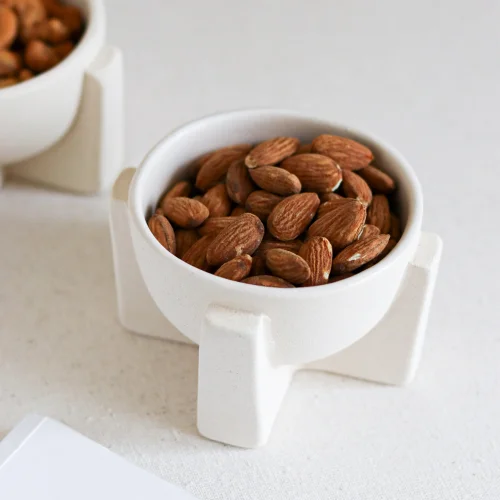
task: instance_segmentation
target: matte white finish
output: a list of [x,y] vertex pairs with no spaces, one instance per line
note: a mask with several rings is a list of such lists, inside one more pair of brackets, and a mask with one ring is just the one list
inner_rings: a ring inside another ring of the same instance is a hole
[[[147,157],[134,176],[130,169],[122,173],[115,186],[112,208],[112,235],[120,314],[127,319],[124,326],[150,335],[160,331],[171,332],[173,328],[162,328],[163,319],[155,314],[138,327],[132,315],[123,311],[135,303],[135,309],[145,301],[144,287],[137,287],[138,275],[131,257],[129,233],[126,229],[127,206],[126,185],[131,181],[128,202],[132,240],[136,261],[148,290],[162,314],[189,340],[200,344],[199,430],[208,437],[241,446],[257,446],[266,442],[289,378],[273,372],[287,366],[299,367],[329,357],[359,341],[361,346],[347,363],[325,362],[315,367],[391,383],[401,383],[410,380],[417,363],[441,248],[439,237],[421,238],[422,201],[419,185],[408,163],[393,149],[379,140],[351,129],[284,111],[252,110],[213,116],[183,127],[161,142]],[[164,187],[179,175],[178,165],[189,165],[193,158],[214,147],[241,142],[256,142],[264,137],[292,134],[306,140],[325,130],[347,134],[369,144],[398,182],[400,202],[405,228],[402,238],[393,252],[384,260],[369,270],[348,280],[324,286],[297,290],[267,289],[224,280],[193,268],[170,254],[154,239],[146,225],[146,219]],[[387,341],[377,342],[384,360],[371,370],[365,367],[362,343],[368,333],[392,337],[404,329],[405,334],[397,361],[387,354]],[[252,411],[235,399],[234,373],[245,401],[251,400]],[[409,272],[408,265],[413,259],[420,241],[420,272]],[[278,381],[267,384],[259,377],[264,371],[269,373],[269,379]],[[226,344],[232,346],[233,355],[228,355]],[[247,324],[253,324],[252,334],[248,334]]]
[[151,500],[195,500],[193,496],[170,484],[134,466],[105,448],[58,422],[49,418],[36,415],[28,415],[0,442],[0,495],[3,500],[74,500],[105,499],[136,500],[140,498]]
[[[71,191],[90,194],[109,188],[123,165],[123,67],[121,52],[116,48],[105,45],[105,11],[101,0],[83,0],[75,3],[87,13],[88,24],[84,37],[69,57],[51,70],[21,84],[0,90],[0,165],[9,166],[9,173],[32,181]],[[5,174],[0,166],[0,177]]]

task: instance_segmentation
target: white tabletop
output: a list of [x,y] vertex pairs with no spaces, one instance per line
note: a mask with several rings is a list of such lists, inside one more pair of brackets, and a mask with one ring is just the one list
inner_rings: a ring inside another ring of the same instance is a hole
[[127,160],[133,166],[160,137],[182,122],[219,110],[260,105],[290,108],[353,124],[371,131],[397,146],[412,162],[423,185],[425,200],[424,228],[442,235],[445,247],[420,370],[414,383],[406,388],[387,387],[319,373],[299,373],[286,398],[269,445],[259,450],[242,450],[207,441],[197,434],[195,422],[197,351],[192,347],[148,340],[125,333],[116,320],[113,276],[107,222],[108,199],[78,197],[20,184],[9,184],[0,195],[0,436],[30,411],[55,417],[135,463],[183,487],[201,499],[413,499],[498,499],[500,495],[500,267],[496,261],[500,251],[497,202],[500,177],[499,121],[500,99],[499,29],[500,4],[492,0],[421,2],[343,0],[230,2],[221,0],[180,2],[108,0],[109,40],[123,48],[126,57],[127,123]]

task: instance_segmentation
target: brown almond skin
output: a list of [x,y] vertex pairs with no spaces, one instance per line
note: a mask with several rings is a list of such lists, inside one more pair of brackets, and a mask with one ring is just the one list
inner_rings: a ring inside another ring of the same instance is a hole
[[165,249],[174,254],[176,253],[176,240],[174,231],[170,223],[164,216],[157,214],[153,214],[148,222],[148,226],[152,233],[159,242]]
[[357,241],[344,249],[333,260],[332,269],[332,273],[337,274],[345,274],[353,271],[376,258],[384,249],[386,247],[390,237],[389,235],[381,235]]
[[22,61],[18,54],[9,50],[0,50],[0,77],[12,77],[18,72],[21,67]]
[[339,204],[312,224],[308,231],[308,237],[318,236],[322,236],[328,239],[332,245],[334,252],[343,249],[357,239],[365,222],[366,216],[366,210],[364,205],[358,201],[354,200],[350,203],[345,203]]
[[32,70],[37,73],[43,72],[48,70],[55,66],[60,61],[52,47],[39,40],[31,40],[26,46],[24,54],[24,59],[27,66]]
[[249,145],[236,145],[238,146],[233,146],[222,148],[214,152],[205,158],[196,176],[196,187],[204,192],[221,181],[227,173],[231,165],[236,161],[245,157],[245,156],[252,146]]
[[379,228],[380,232],[383,234],[389,233],[391,225],[391,217],[389,203],[387,197],[384,195],[379,194],[374,196],[373,197],[371,205],[368,209],[367,216],[367,222],[372,225],[374,225]]
[[53,49],[57,56],[60,61],[64,59],[73,51],[74,47],[74,43],[70,41],[67,41],[62,43],[54,45]]
[[369,186],[366,181],[354,172],[347,170],[343,170],[343,183],[342,183],[344,194],[345,192],[346,197],[355,199],[361,202],[366,205],[370,204],[372,200],[372,192]]
[[295,288],[292,284],[278,277],[269,275],[260,275],[256,276],[252,276],[241,281],[248,284],[267,287],[284,288]]
[[379,228],[375,226],[370,224],[366,224],[363,228],[361,234],[360,234],[358,239],[361,240],[373,237],[373,236],[377,236],[381,233],[380,232]]
[[182,258],[183,261],[199,269],[206,271],[210,270],[210,265],[208,263],[206,258],[207,252],[208,247],[213,240],[215,236],[213,235],[206,235],[201,238],[195,243],[191,247],[184,255]]
[[374,166],[367,166],[357,172],[367,183],[373,191],[383,194],[388,194],[395,190],[395,181],[387,174],[378,168]]
[[401,237],[401,227],[400,220],[395,214],[391,213],[391,222],[390,233],[391,239],[393,239],[398,242]]
[[244,207],[240,206],[236,206],[231,212],[230,216],[232,217],[236,217],[241,215],[247,212]]
[[260,244],[264,235],[264,226],[258,217],[252,214],[247,213],[239,217],[234,218],[234,222],[217,234],[214,240],[209,246],[207,253],[207,260],[210,265],[219,266],[239,255],[244,254],[252,254],[256,251]]
[[326,284],[328,281],[332,265],[332,246],[327,238],[315,236],[311,238],[304,243],[301,248],[299,254],[308,264],[311,271],[309,279],[304,282],[302,286],[317,286]]
[[303,191],[310,191],[320,193],[326,193],[331,192],[338,188],[342,180],[342,173],[339,167],[334,160],[326,156],[317,154],[304,154],[300,155],[295,155],[282,162],[280,166],[289,172],[296,175],[302,184]]
[[202,226],[197,229],[200,235],[204,236],[208,234],[216,234],[218,233],[229,225],[234,222],[234,217],[209,217]]
[[264,256],[258,250],[252,257],[253,261],[252,262],[252,266],[250,276],[255,276],[266,275],[268,272],[266,265],[266,261]]
[[304,242],[298,239],[289,241],[283,241],[272,239],[264,239],[258,249],[258,253],[266,257],[268,251],[274,249],[282,249],[287,250],[293,253],[298,254]]
[[311,271],[307,262],[300,256],[295,253],[282,249],[276,248],[268,250],[266,257],[266,264],[270,271],[276,276],[296,285],[300,285],[310,278]]
[[229,167],[226,178],[226,187],[228,195],[232,201],[240,205],[244,205],[246,202],[248,197],[256,188],[250,176],[248,169],[244,163],[243,159],[233,162]]
[[214,274],[217,276],[230,280],[235,281],[240,281],[245,278],[249,276],[252,266],[252,257],[246,253],[242,255],[238,256],[222,265]]
[[296,239],[308,226],[315,215],[320,203],[319,196],[315,193],[302,193],[287,197],[279,203],[276,206],[268,217],[267,226],[271,234],[276,238],[282,241],[288,241]]
[[17,78],[13,77],[8,77],[6,78],[0,78],[0,88],[4,88],[12,86],[17,84],[19,81]]
[[248,168],[255,168],[260,166],[275,165],[296,152],[300,145],[299,139],[290,137],[276,137],[262,142],[252,149],[246,157],[245,159],[245,163]]
[[[193,188],[192,184],[188,181],[179,181],[170,189],[167,192],[164,197],[164,198],[186,197],[190,196]],[[161,206],[161,201],[160,204]]]
[[23,82],[33,78],[34,75],[33,72],[28,69],[24,68],[26,69],[22,69],[19,73],[19,78],[20,82]]
[[320,196],[319,194],[321,203],[325,203],[326,202],[335,200],[339,199],[343,199],[345,198],[341,195],[340,194],[331,192],[332,193],[321,193]]
[[229,216],[231,211],[232,203],[228,195],[224,184],[219,184],[209,189],[201,199],[201,202],[209,209],[210,217],[222,217]]
[[273,166],[263,166],[250,170],[250,175],[253,181],[262,189],[271,193],[284,196],[300,193],[302,186],[299,178],[295,175],[281,168]]
[[397,241],[391,238],[385,247],[379,255],[369,262],[363,267],[363,270],[371,267],[379,262],[384,258],[393,250],[397,243]]
[[173,198],[167,198],[162,201],[161,208],[168,219],[181,227],[188,229],[200,226],[209,216],[209,209],[201,202],[185,197],[177,197]]
[[311,153],[312,149],[312,145],[311,143],[307,143],[305,144],[301,144],[295,154],[298,155],[298,154],[302,154]]
[[347,138],[328,134],[322,134],[313,140],[312,145],[312,151],[316,153],[322,154],[331,158],[343,169],[350,170],[357,170],[367,167],[373,159],[373,154],[370,149],[358,142]]
[[18,19],[13,10],[6,6],[0,5],[0,50],[9,48],[15,39],[17,35],[18,31]]
[[199,237],[197,231],[193,229],[179,229],[175,231],[176,247],[176,256],[182,259],[186,252],[198,241]]
[[273,194],[263,190],[253,191],[248,197],[245,205],[246,211],[252,213],[264,221],[268,218],[275,206],[283,200],[283,197]]
[[339,198],[331,200],[321,204],[318,209],[317,216],[318,219],[322,217],[329,212],[334,208],[342,204],[349,203],[356,201],[351,198],[339,197]]

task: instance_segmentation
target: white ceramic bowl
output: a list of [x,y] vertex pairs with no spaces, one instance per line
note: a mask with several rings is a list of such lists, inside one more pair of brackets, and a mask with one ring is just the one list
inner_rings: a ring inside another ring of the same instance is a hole
[[[204,118],[181,127],[165,138],[147,155],[135,175],[130,187],[129,198],[132,237],[137,260],[147,288],[160,310],[181,332],[195,343],[199,343],[201,325],[208,306],[213,303],[239,310],[266,314],[271,320],[274,350],[272,357],[277,364],[302,364],[334,354],[364,336],[381,320],[392,303],[400,285],[406,268],[414,253],[420,236],[423,204],[419,183],[409,163],[392,147],[374,136],[337,123],[322,120],[287,111],[265,109],[230,112]],[[377,265],[349,279],[323,286],[293,289],[281,289],[253,286],[223,279],[197,269],[185,263],[165,250],[152,235],[146,223],[165,187],[186,175],[186,170],[193,159],[210,150],[237,143],[255,143],[274,136],[295,136],[306,142],[322,133],[331,133],[353,138],[369,146],[384,169],[397,180],[399,201],[404,231],[401,240],[392,252]]]
[[77,112],[82,91],[85,70],[94,59],[105,42],[105,13],[102,0],[72,0],[68,2],[81,8],[86,18],[86,30],[75,50],[62,62],[50,70],[28,81],[0,90],[0,166],[9,164],[27,159],[47,149],[58,141],[67,132]]

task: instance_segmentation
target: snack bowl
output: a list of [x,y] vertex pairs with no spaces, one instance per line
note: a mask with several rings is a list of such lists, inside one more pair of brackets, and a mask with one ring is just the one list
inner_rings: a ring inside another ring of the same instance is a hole
[[71,0],[67,2],[82,9],[86,23],[85,31],[81,39],[69,56],[51,69],[27,81],[0,90],[0,166],[15,163],[32,157],[48,149],[64,136],[72,124],[79,109],[86,70],[95,59],[105,42],[105,12],[102,0]]

